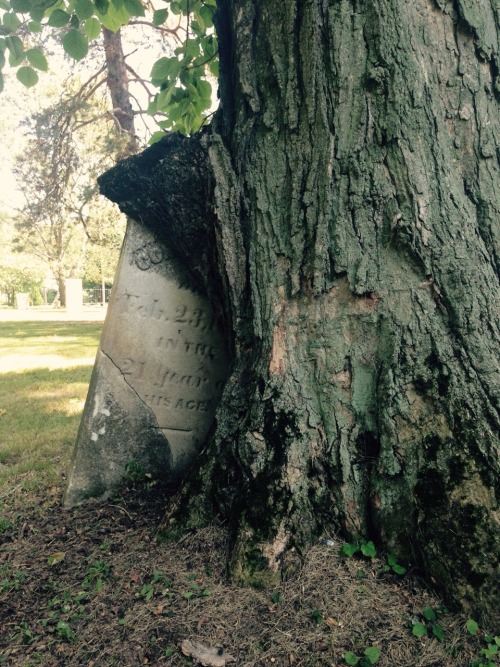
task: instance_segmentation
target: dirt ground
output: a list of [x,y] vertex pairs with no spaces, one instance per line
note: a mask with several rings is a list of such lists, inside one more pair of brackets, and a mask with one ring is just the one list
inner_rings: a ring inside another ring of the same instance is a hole
[[[468,635],[465,617],[444,610],[441,601],[425,587],[411,567],[405,576],[381,571],[387,559],[341,558],[341,541],[330,535],[305,556],[302,570],[274,589],[260,590],[236,587],[226,579],[228,537],[223,526],[210,526],[183,537],[177,544],[160,543],[155,539],[156,529],[166,508],[165,491],[159,483],[130,488],[107,503],[64,511],[61,507],[61,489],[55,488],[40,498],[16,488],[0,500],[0,664],[17,667],[174,665],[206,664],[213,667],[266,665],[272,666],[346,665],[345,653],[352,664],[371,665],[363,651],[373,646],[381,650],[376,665],[395,667],[468,667],[484,645],[484,637]],[[412,636],[412,623],[419,622],[428,630],[422,638]],[[432,609],[439,617],[432,623],[422,615],[425,609]],[[443,630],[442,642],[433,635],[436,623]],[[189,642],[203,643],[200,656]]]

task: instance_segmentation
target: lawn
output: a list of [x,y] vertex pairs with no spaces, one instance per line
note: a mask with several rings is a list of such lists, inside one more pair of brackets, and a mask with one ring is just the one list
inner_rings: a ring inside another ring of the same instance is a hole
[[67,468],[79,423],[102,326],[101,322],[0,322],[0,497],[13,487],[55,483]]

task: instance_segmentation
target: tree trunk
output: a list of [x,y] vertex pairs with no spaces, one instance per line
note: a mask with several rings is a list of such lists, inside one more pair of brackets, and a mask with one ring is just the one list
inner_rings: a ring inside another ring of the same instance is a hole
[[66,307],[66,283],[64,275],[58,272],[56,279],[58,287],[58,299],[61,307]]
[[120,31],[113,32],[103,27],[103,38],[107,72],[107,83],[111,98],[113,108],[112,112],[118,131],[123,137],[123,144],[118,154],[118,159],[134,154],[138,149],[138,143],[135,131],[134,114],[130,97],[127,72]]
[[[218,513],[229,520],[234,532],[232,575],[244,582],[265,581],[286,570],[318,536],[339,531],[351,538],[370,537],[401,559],[420,565],[454,599],[491,623],[498,619],[500,537],[498,501],[499,313],[498,149],[499,125],[498,33],[490,0],[445,2],[389,0],[285,0],[220,0],[218,18],[221,65],[221,107],[210,131],[193,139],[169,139],[106,175],[101,189],[131,215],[156,229],[204,285],[219,308],[231,350],[232,372],[218,410],[216,427],[182,493],[181,511],[191,526]],[[185,181],[180,173],[183,159],[190,166]],[[194,170],[204,185],[192,188]]]

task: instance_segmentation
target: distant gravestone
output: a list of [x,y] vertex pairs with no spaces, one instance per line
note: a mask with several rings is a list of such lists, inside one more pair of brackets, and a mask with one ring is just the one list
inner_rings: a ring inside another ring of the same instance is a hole
[[30,304],[30,294],[28,293],[16,293],[15,297],[16,303],[16,308],[19,310],[24,310],[29,308]]
[[104,499],[116,489],[130,470],[166,475],[174,479],[184,473],[209,431],[228,371],[228,363],[222,338],[216,327],[208,300],[189,288],[189,278],[149,230],[130,219],[74,452],[65,499],[65,506],[73,506],[88,498]]
[[71,278],[65,280],[65,288],[66,312],[68,316],[80,316],[83,310],[83,296],[82,279]]

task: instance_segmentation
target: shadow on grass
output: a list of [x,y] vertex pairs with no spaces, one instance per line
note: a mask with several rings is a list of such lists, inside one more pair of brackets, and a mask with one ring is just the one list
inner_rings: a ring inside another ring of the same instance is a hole
[[[50,355],[55,355],[64,359],[75,359],[79,357],[94,357],[101,333],[102,323],[86,322],[82,323],[46,322],[0,322],[0,373],[3,365],[6,371],[14,370],[13,366],[9,364],[8,356],[20,357],[20,368],[29,368],[28,357],[38,356],[42,359]],[[22,356],[26,356],[27,364],[23,365]],[[32,364],[39,366],[44,364]]]
[[0,322],[0,337],[14,337],[18,339],[23,339],[52,336],[69,337],[84,335],[90,336],[93,340],[97,337],[98,342],[103,322],[74,322],[52,321],[15,321],[13,322]]

